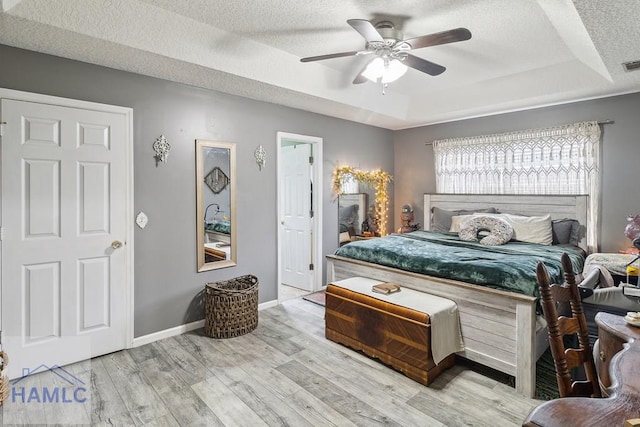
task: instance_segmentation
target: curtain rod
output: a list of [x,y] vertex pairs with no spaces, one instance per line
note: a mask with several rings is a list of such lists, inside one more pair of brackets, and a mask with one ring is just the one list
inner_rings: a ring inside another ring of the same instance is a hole
[[[615,123],[614,120],[608,119],[607,120],[603,120],[597,121],[597,124],[602,125]],[[428,141],[423,144],[427,145],[433,145],[433,141]]]

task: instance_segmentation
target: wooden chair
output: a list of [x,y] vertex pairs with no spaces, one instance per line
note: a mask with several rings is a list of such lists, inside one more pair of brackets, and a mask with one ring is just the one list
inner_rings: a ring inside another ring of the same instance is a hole
[[[565,252],[561,259],[565,277],[565,283],[561,285],[557,284],[550,284],[549,273],[541,261],[537,267],[537,279],[540,289],[543,312],[548,325],[548,333],[551,350],[556,369],[556,375],[560,397],[578,396],[587,397],[601,397],[599,382],[589,341],[586,318],[584,314],[578,289],[569,256]],[[583,365],[587,381],[571,379],[570,370]],[[570,304],[572,317],[558,316],[557,302]],[[577,334],[578,348],[565,348],[564,336],[575,336]]]

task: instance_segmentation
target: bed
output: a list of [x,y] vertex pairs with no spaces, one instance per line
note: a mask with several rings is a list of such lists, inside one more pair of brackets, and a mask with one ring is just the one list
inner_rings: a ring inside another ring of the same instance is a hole
[[231,225],[230,220],[214,219],[213,221],[205,223],[205,243],[212,242],[217,242],[230,243],[230,235]]
[[[535,362],[548,346],[544,324],[537,312],[537,296],[508,291],[498,286],[489,286],[409,271],[336,255],[327,255],[327,278],[329,282],[358,276],[399,283],[403,286],[450,299],[458,304],[465,349],[460,356],[516,377],[516,391],[533,398],[535,388]],[[549,214],[553,220],[576,219],[582,227],[576,244],[586,250],[585,227],[589,226],[587,219],[587,196],[540,196],[424,194],[424,218],[425,230],[431,230],[432,207],[450,211],[481,211],[490,207],[501,213],[511,213],[538,216]]]
[[208,262],[214,262],[218,261],[229,260],[231,256],[231,247],[230,243],[220,242],[216,242],[212,243],[204,243],[205,261]]

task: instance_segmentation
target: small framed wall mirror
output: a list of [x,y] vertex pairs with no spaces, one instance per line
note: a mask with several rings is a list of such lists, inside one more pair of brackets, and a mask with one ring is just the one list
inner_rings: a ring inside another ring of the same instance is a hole
[[200,272],[237,265],[237,243],[235,212],[236,206],[236,155],[234,143],[196,140],[196,202],[197,268]]

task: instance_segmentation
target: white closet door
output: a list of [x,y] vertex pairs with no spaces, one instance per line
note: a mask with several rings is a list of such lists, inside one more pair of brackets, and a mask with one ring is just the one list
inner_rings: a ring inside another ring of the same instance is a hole
[[2,139],[2,308],[3,348],[10,356],[9,373],[13,379],[41,366],[63,365],[122,349],[127,346],[127,295],[130,291],[126,274],[130,253],[126,242],[127,156],[127,122],[122,114],[3,99],[1,105],[2,121],[6,122]]

